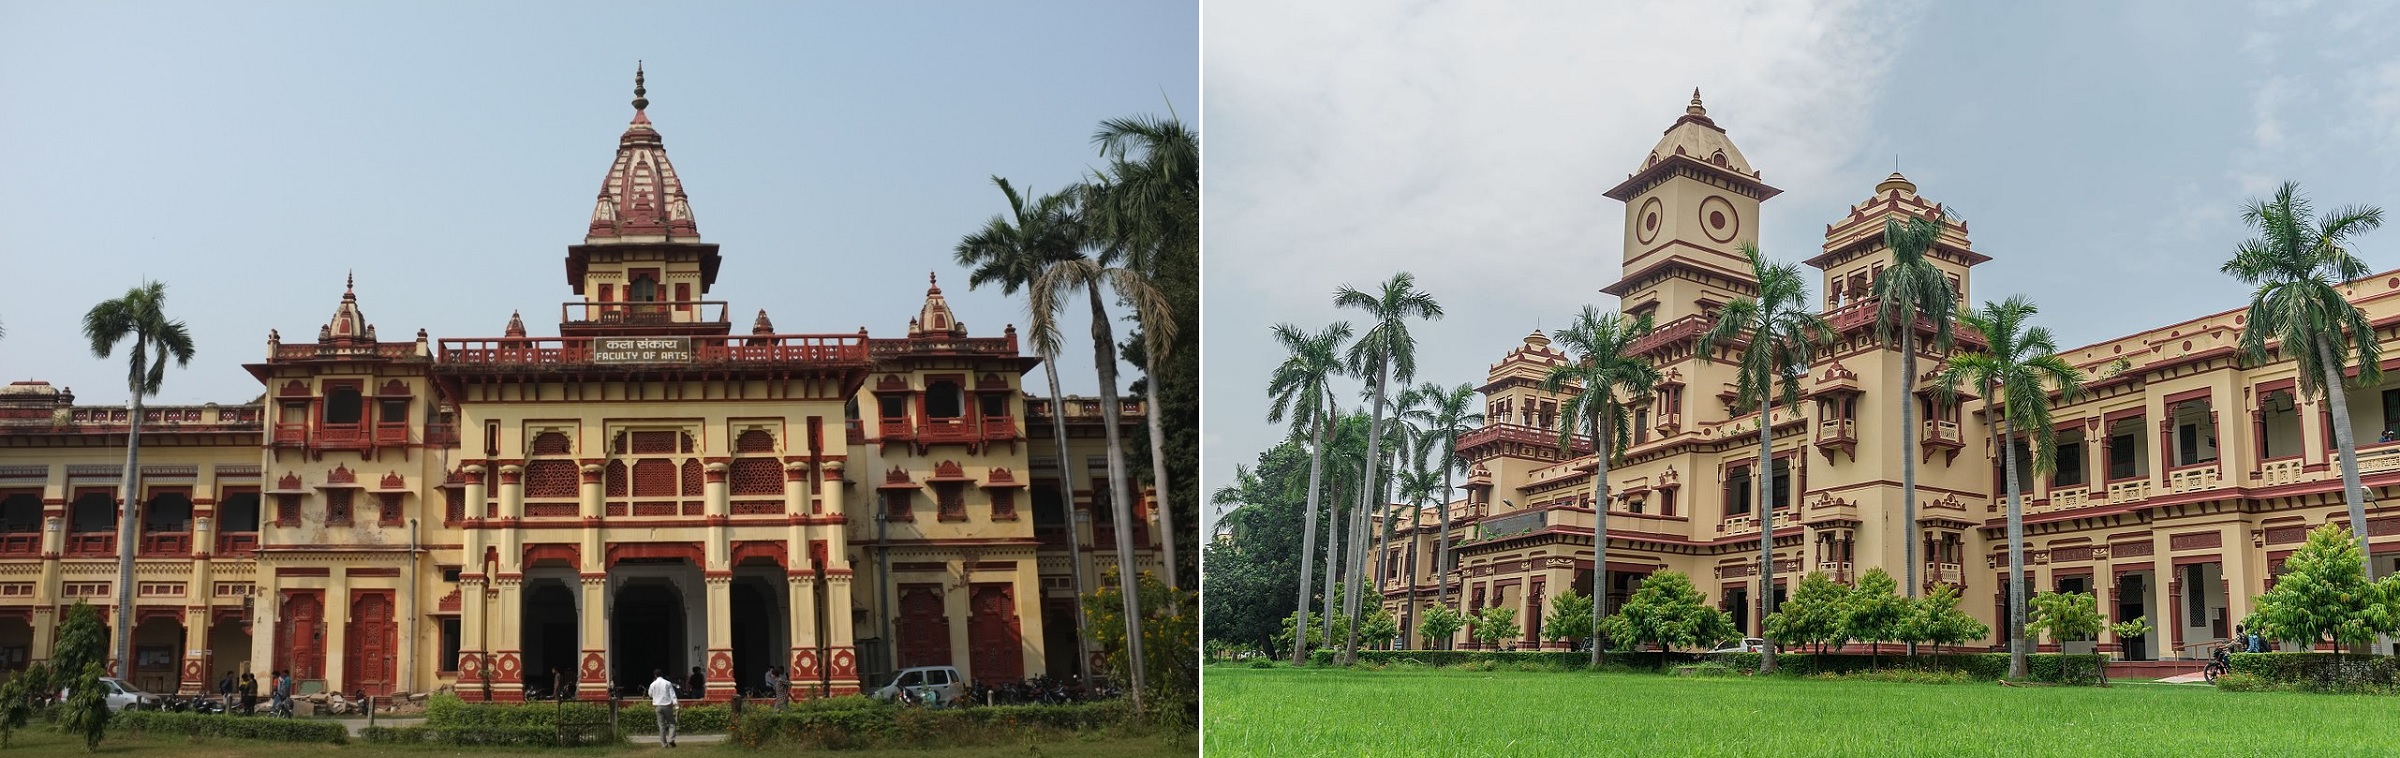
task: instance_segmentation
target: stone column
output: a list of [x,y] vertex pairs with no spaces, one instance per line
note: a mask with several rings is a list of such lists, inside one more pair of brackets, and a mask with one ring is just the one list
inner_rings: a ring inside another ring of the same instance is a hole
[[1020,645],[1023,652],[1023,670],[1029,678],[1042,671],[1062,679],[1071,676],[1073,672],[1046,672],[1045,645],[1047,639],[1045,621],[1041,611],[1042,593],[1039,578],[1039,557],[1029,556],[1018,561],[1013,580],[1012,592],[1015,602],[1015,612],[1019,618]]
[[827,663],[830,680],[829,696],[858,695],[858,672],[851,613],[852,605],[851,569],[846,567],[838,569],[828,569],[826,592]]
[[[492,691],[494,697],[503,701],[518,701],[522,692],[524,674],[521,647],[522,574],[507,569],[497,576],[494,583],[498,591],[497,603],[486,611],[491,615],[492,637],[487,642],[493,650],[491,655]],[[504,558],[504,563],[515,563]]]
[[182,658],[183,672],[177,695],[194,695],[206,693],[212,684],[213,650],[209,649],[208,636],[211,620],[210,604],[213,598],[213,566],[209,556],[214,544],[211,526],[214,517],[200,517],[195,519],[193,530],[197,557],[193,564],[190,582],[187,586],[184,616],[185,640]]
[[[580,576],[580,633],[581,647],[576,678],[579,685],[579,697],[587,699],[596,696],[605,696],[612,688],[606,652],[607,614],[606,583],[607,577],[604,571],[592,571],[587,568]],[[584,560],[587,565],[593,560],[587,555]]]
[[251,671],[258,675],[260,696],[263,704],[269,686],[267,673],[276,668],[277,654],[277,631],[282,600],[280,582],[273,568],[261,563],[253,589],[251,621],[252,644]]
[[738,682],[732,664],[730,606],[730,585],[732,578],[731,571],[713,568],[705,574],[706,614],[706,658],[704,663],[707,676],[706,699],[712,701],[730,700],[736,692]]
[[955,574],[963,579],[954,587],[944,581],[942,594],[944,613],[948,620],[950,659],[970,683],[980,674],[972,669],[971,643],[969,633],[973,615],[969,599],[976,576],[972,562],[960,560]]
[[805,566],[787,573],[788,621],[790,631],[790,648],[786,662],[791,685],[795,692],[805,695],[821,695],[818,687],[822,663],[818,648],[820,639],[816,629],[818,596],[815,571]]
[[[489,666],[486,611],[488,599],[487,579],[481,572],[481,563],[473,564],[474,571],[462,572],[460,585],[461,599],[461,632],[457,690],[463,699],[475,700],[484,698],[483,682]],[[493,672],[492,676],[496,684],[497,674]]]
[[2163,659],[2181,657],[2184,651],[2180,650],[2182,618],[2180,598],[2180,577],[2166,544],[2167,540],[2164,535],[2155,535],[2153,539],[2156,544],[2153,567],[2153,591],[2157,593],[2157,602],[2151,606],[2159,611],[2154,625],[2161,640],[2158,658]]
[[351,618],[351,598],[346,577],[337,569],[327,583],[325,594],[324,642],[323,653],[325,662],[322,672],[324,682],[330,691],[337,688],[347,693],[347,639]]

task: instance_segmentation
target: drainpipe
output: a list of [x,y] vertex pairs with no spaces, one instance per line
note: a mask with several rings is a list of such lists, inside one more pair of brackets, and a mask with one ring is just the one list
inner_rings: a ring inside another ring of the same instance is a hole
[[881,627],[880,632],[886,652],[887,666],[886,675],[898,671],[897,646],[892,634],[892,607],[890,590],[891,574],[887,526],[888,508],[878,502],[874,507],[877,527],[878,567],[878,621]]
[[410,541],[410,565],[408,569],[409,592],[405,593],[401,601],[407,604],[402,616],[406,621],[407,639],[402,642],[402,649],[410,651],[408,665],[401,668],[400,692],[412,692],[417,661],[417,642],[419,638],[419,620],[417,612],[417,596],[421,589],[421,549],[418,518],[409,518],[408,522]]

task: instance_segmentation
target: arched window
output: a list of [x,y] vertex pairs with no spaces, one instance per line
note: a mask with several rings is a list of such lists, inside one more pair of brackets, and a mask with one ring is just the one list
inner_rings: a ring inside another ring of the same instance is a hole
[[166,492],[154,496],[142,514],[143,518],[142,531],[148,532],[178,533],[190,531],[192,504],[188,496],[179,492]]
[[82,494],[74,502],[70,511],[70,531],[81,533],[112,532],[116,529],[117,509],[112,494],[104,491],[95,491]]
[[40,495],[32,493],[17,493],[0,500],[0,533],[37,533],[41,530],[42,508]]
[[632,302],[652,302],[657,300],[657,282],[647,274],[636,275],[630,284],[628,300]]
[[926,391],[926,408],[928,418],[956,418],[962,416],[964,402],[963,391],[957,383],[947,380],[937,380],[928,383]]

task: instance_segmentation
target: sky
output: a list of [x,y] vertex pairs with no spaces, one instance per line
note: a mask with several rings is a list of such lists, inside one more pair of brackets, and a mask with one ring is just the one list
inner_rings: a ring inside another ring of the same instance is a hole
[[[1265,379],[1284,356],[1267,332],[1278,321],[1316,330],[1337,319],[1365,322],[1330,305],[1338,285],[1367,289],[1405,269],[1447,309],[1442,321],[1416,324],[1420,382],[1482,384],[1487,369],[1533,329],[1562,326],[1585,304],[1615,309],[1615,299],[1597,291],[1620,275],[1624,206],[1600,194],[1629,175],[1699,87],[1712,117],[1781,194],[1765,203],[1759,243],[1770,258],[1796,262],[1819,252],[1825,228],[1895,168],[1967,221],[1975,249],[1994,258],[1972,272],[1977,300],[2030,295],[2065,348],[2243,306],[2249,292],[2217,270],[2247,233],[2238,210],[2291,179],[2322,208],[2362,203],[2400,210],[2400,14],[2389,6],[2306,2],[2105,4],[1852,2],[1486,3],[1447,1],[1297,5],[1261,0],[1209,0],[1202,24],[1210,138],[1204,192],[1204,488],[1213,493],[1289,430],[1266,422]],[[2400,268],[2400,227],[2361,236],[2354,250],[2378,271]],[[1357,406],[1359,382],[1341,384]]]
[[[1006,206],[992,175],[1041,193],[1059,190],[1101,164],[1089,136],[1107,118],[1172,112],[1198,122],[1198,12],[1193,2],[904,3],[45,3],[0,0],[0,325],[0,382],[37,379],[73,389],[82,405],[125,402],[125,358],[95,359],[79,332],[82,313],[150,278],[167,284],[169,314],[187,323],[198,346],[190,367],[171,371],[154,403],[248,402],[263,390],[239,365],[263,360],[268,330],[305,342],[331,317],[353,272],[361,309],[383,339],[497,337],[517,309],[534,336],[555,335],[558,304],[573,299],[562,264],[569,245],[580,243],[601,183],[630,117],[635,61],[646,66],[648,111],[687,190],[703,239],[721,245],[722,275],[706,299],[729,301],[738,332],[764,307],[780,332],[903,335],[935,271],[954,310],[976,337],[1027,324],[1026,304],[990,288],[971,293],[951,249]],[[1091,352],[1067,350],[1059,369],[1067,392],[1096,392]],[[1068,309],[1061,331],[1087,334],[1088,310]]]

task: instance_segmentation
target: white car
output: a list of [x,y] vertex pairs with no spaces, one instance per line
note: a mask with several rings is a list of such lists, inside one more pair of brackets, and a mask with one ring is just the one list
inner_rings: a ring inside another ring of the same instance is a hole
[[1761,638],[1744,638],[1740,643],[1723,647],[1709,651],[1710,654],[1727,653],[1755,653],[1762,652],[1766,642]]
[[[159,696],[139,689],[119,679],[112,677],[103,677],[98,680],[104,692],[106,705],[111,713],[133,708],[139,710],[153,710],[159,707],[160,701]],[[72,691],[68,689],[61,689],[60,697],[64,700]]]
[[956,668],[949,666],[930,666],[904,669],[898,673],[890,684],[875,691],[872,697],[878,700],[890,701],[899,697],[905,691],[919,699],[944,706],[959,702],[966,695],[966,684]]

